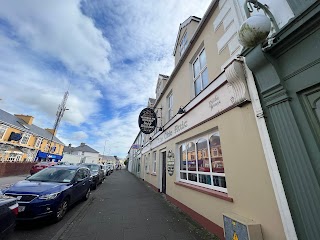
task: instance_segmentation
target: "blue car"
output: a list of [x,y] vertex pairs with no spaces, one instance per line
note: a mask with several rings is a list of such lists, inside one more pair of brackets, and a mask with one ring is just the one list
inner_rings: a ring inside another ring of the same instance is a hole
[[60,221],[65,215],[69,206],[82,199],[87,200],[90,194],[90,186],[91,182],[90,171],[88,168],[79,166],[71,166],[58,165],[46,168],[24,180],[20,181],[3,191],[5,195],[14,197],[17,199],[19,206],[17,220],[31,220],[49,216],[54,218],[56,221]]

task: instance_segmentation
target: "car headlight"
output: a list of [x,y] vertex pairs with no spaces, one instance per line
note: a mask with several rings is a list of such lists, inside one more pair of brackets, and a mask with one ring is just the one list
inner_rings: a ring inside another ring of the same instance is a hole
[[57,198],[61,192],[57,192],[57,193],[48,194],[39,196],[39,199],[44,200],[51,200]]

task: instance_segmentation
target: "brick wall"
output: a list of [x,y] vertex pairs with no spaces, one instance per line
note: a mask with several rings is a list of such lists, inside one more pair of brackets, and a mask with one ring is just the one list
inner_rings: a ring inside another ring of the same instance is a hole
[[27,174],[29,173],[31,168],[37,162],[29,162],[17,163],[7,162],[4,162],[0,163],[0,177],[11,176],[18,175]]

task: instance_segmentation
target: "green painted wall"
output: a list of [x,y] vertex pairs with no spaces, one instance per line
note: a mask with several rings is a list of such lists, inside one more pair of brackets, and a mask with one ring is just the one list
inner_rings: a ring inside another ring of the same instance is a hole
[[[320,97],[320,7],[318,1],[310,7],[277,34],[278,42],[266,52],[262,52],[261,45],[244,53],[248,67],[253,71],[256,81],[266,118],[267,124],[289,205],[299,239],[308,240],[320,239],[320,129],[320,120],[316,113],[315,103]],[[315,1],[305,1],[300,7],[300,11],[306,9],[306,5]],[[299,1],[287,1],[292,4]]]

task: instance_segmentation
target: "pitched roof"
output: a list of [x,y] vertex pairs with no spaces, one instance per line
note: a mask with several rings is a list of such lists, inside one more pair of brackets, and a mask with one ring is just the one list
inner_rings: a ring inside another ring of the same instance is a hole
[[107,161],[118,161],[118,160],[117,156],[110,156],[104,155],[100,155],[98,156]]
[[65,146],[63,150],[64,153],[71,153],[73,151],[74,147],[69,146],[71,147],[67,146]]
[[74,147],[72,150],[72,152],[78,151],[85,152],[98,153],[100,153],[87,145],[83,143],[81,143],[81,145],[77,147]]
[[174,56],[176,52],[176,51],[179,41],[181,30],[191,22],[192,20],[197,22],[200,23],[201,19],[201,18],[194,16],[190,16],[189,18],[184,21],[184,22],[180,24],[179,29],[177,36],[175,45],[173,53]]
[[53,136],[53,141],[60,144],[64,145],[64,143],[60,141],[57,137],[54,136],[49,132],[48,131],[33,124],[29,125],[21,119],[1,109],[0,110],[0,123],[6,124],[11,126],[24,132],[32,133],[34,135],[42,137],[46,139],[51,140],[52,136]]

